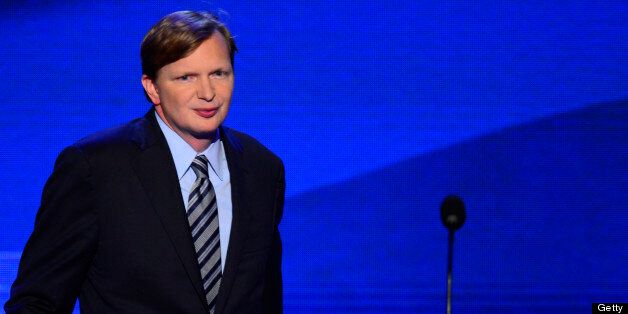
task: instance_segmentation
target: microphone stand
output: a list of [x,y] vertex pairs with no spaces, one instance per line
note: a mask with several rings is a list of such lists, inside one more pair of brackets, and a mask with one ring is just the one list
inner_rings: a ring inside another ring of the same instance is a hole
[[448,237],[448,260],[447,273],[446,308],[446,314],[451,314],[451,308],[452,286],[452,280],[453,258],[453,251],[454,235],[454,231],[450,229]]

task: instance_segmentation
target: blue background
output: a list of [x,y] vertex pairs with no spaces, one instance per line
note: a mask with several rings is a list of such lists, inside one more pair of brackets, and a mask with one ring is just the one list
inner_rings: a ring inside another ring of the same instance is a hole
[[144,34],[161,16],[180,9],[217,10],[234,33],[240,50],[236,57],[236,89],[227,125],[255,136],[285,160],[287,181],[285,213],[281,228],[284,244],[285,312],[291,313],[400,313],[444,311],[446,246],[447,233],[440,223],[438,208],[444,195],[460,194],[467,203],[468,222],[456,235],[454,274],[454,311],[458,313],[589,313],[592,302],[628,302],[628,47],[628,4],[624,1],[360,1],[137,1],[1,1],[0,10],[0,302],[5,303],[21,252],[32,228],[41,190],[59,151],[87,134],[122,123],[144,114],[150,108],[141,91],[139,46]]

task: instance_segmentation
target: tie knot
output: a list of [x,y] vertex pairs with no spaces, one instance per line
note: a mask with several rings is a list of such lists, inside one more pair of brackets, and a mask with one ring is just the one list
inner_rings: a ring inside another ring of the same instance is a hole
[[198,155],[193,161],[191,165],[192,170],[194,171],[198,179],[199,178],[207,178],[208,176],[208,160],[206,156],[202,155]]

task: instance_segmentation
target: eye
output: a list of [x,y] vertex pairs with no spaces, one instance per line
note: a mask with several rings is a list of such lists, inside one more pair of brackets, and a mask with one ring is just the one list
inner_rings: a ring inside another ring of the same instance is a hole
[[230,72],[222,70],[217,70],[212,73],[212,76],[218,78],[222,78],[227,77],[230,73]]
[[190,76],[188,75],[184,75],[177,77],[176,80],[181,81],[188,81],[190,80]]

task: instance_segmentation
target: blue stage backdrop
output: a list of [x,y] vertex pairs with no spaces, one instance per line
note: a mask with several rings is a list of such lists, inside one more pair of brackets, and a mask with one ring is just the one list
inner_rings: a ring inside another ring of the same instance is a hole
[[236,35],[240,52],[236,57],[236,88],[228,125],[257,137],[284,160],[287,173],[287,200],[281,229],[284,241],[285,312],[291,313],[435,313],[444,311],[446,246],[447,235],[439,220],[439,203],[446,194],[459,194],[467,202],[468,220],[456,236],[453,305],[456,313],[590,313],[592,302],[628,302],[628,25],[626,1],[420,1],[412,0],[378,1],[349,0],[321,1],[136,1],[1,1],[0,6],[0,102],[0,303],[7,299],[22,250],[33,227],[41,190],[59,150],[91,132],[121,124],[148,111],[140,83],[139,45],[145,32],[163,15],[181,9],[217,10]]

